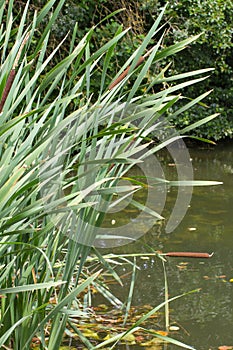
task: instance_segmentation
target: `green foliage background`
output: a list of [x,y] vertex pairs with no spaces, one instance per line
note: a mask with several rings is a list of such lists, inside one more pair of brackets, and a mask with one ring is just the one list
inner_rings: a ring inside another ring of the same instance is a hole
[[[182,114],[173,121],[177,128],[182,128],[204,117],[217,112],[221,113],[220,117],[209,123],[198,128],[192,133],[198,136],[217,140],[232,136],[233,126],[233,110],[232,106],[233,94],[232,82],[233,78],[233,43],[232,34],[233,2],[229,0],[180,0],[169,0],[164,20],[167,33],[163,43],[165,47],[175,42],[199,33],[203,33],[199,40],[188,49],[171,58],[171,65],[165,76],[168,76],[201,68],[214,67],[215,69],[210,78],[203,83],[200,90],[200,85],[194,85],[185,92],[189,98],[194,98],[204,91],[213,89],[213,93],[205,100],[205,104],[199,106]],[[113,77],[140,43],[156,18],[161,8],[168,1],[146,0],[115,0],[67,0],[64,6],[62,12],[53,28],[54,38],[53,46],[66,35],[68,31],[72,32],[74,25],[78,21],[78,37],[82,38],[89,28],[98,23],[115,10],[122,8],[126,9],[119,13],[113,18],[104,21],[98,27],[92,44],[94,48],[99,47],[115,35],[117,28],[122,25],[124,29],[130,26],[131,31],[115,50],[115,62],[110,63],[108,79],[110,83]],[[147,83],[153,81],[153,77],[166,65],[163,61],[153,67],[147,77]],[[47,1],[34,1],[31,10],[40,9]],[[64,56],[70,51],[68,46],[60,51],[60,56]],[[93,92],[97,91],[98,83],[92,86]],[[20,13],[20,1],[18,10]],[[101,60],[100,67],[101,72]]]

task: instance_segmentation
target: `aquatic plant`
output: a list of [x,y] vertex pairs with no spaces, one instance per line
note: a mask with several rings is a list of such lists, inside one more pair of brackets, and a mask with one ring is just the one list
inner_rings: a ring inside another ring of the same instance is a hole
[[[39,13],[35,12],[32,23],[27,23],[28,1],[20,20],[13,14],[14,0],[1,1],[0,18],[4,24],[1,31],[1,66],[0,89],[1,102],[0,129],[0,262],[1,266],[0,283],[1,324],[0,331],[0,347],[7,349],[29,349],[34,339],[39,340],[41,349],[57,350],[63,339],[64,332],[76,331],[87,346],[94,348],[78,331],[72,320],[72,316],[83,317],[88,316],[80,305],[79,295],[86,293],[85,302],[90,305],[91,286],[95,286],[116,305],[123,305],[101,284],[101,270],[86,269],[84,265],[93,247],[111,247],[117,239],[125,243],[135,238],[128,231],[126,237],[101,227],[108,208],[116,206],[147,185],[127,175],[129,170],[137,164],[143,164],[146,158],[177,140],[181,140],[182,136],[173,132],[171,126],[165,122],[165,112],[181,98],[180,89],[202,81],[207,77],[188,78],[212,71],[208,68],[171,77],[164,77],[168,66],[159,73],[152,85],[158,84],[158,92],[149,95],[150,85],[142,96],[137,92],[151,65],[182,50],[198,38],[198,35],[182,41],[164,50],[161,45],[164,36],[163,26],[159,27],[164,9],[141,44],[119,71],[118,77],[130,66],[125,77],[110,89],[105,84],[109,61],[113,58],[118,42],[128,31],[119,27],[114,37],[95,52],[91,52],[91,43],[94,27],[77,43],[75,39],[79,28],[76,24],[70,39],[70,50],[65,58],[53,66],[54,59],[67,37],[53,51],[46,51],[53,26],[65,1],[50,0]],[[130,198],[130,203],[156,220],[162,218],[161,213]],[[109,262],[95,248],[94,252],[100,263],[120,283],[119,277]],[[100,68],[102,72],[98,96],[93,96],[91,88],[95,73]],[[208,93],[178,108],[176,115],[199,103]],[[138,65],[139,60],[154,40],[153,47],[142,64]],[[185,128],[184,132],[216,117],[214,115]],[[162,184],[180,185],[156,177],[154,187]],[[183,81],[168,88],[164,85],[168,79],[175,82]],[[132,88],[127,91],[127,82],[129,78],[134,80]],[[121,335],[109,340],[108,344],[121,339]],[[153,313],[166,304],[168,300],[155,308]],[[133,332],[141,323],[137,323],[129,332]],[[192,186],[193,182],[186,181],[183,185]],[[125,180],[126,184],[120,185],[119,180]],[[111,201],[117,192],[117,201]]]

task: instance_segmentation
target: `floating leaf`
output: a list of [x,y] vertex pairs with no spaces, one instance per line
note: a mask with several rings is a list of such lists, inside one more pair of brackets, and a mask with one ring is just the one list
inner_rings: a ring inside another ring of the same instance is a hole
[[194,231],[198,229],[194,227],[193,227],[189,227],[188,230],[190,231]]
[[164,340],[157,338],[152,338],[152,339],[148,341],[141,344],[141,346],[146,346],[150,347],[150,350],[152,346],[152,348],[156,345],[157,347],[157,345],[165,342]]
[[171,331],[177,331],[181,329],[177,326],[173,326],[175,325],[169,327],[170,332]]
[[121,339],[123,340],[132,343],[130,344],[135,343],[135,336],[132,334],[127,334]]

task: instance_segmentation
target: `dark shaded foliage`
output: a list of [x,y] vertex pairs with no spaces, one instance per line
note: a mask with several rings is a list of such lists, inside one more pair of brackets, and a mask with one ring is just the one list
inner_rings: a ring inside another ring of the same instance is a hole
[[[206,106],[200,106],[179,116],[174,122],[177,127],[183,127],[215,112],[220,112],[222,116],[194,131],[196,135],[217,140],[226,137],[232,137],[233,123],[233,110],[232,106],[233,92],[232,82],[233,78],[233,45],[232,34],[233,2],[229,0],[186,0],[182,1],[170,0],[168,4],[165,18],[168,22],[164,29],[169,33],[162,45],[167,46],[175,42],[193,35],[203,32],[198,42],[186,50],[171,58],[172,64],[167,74],[171,75],[201,68],[214,67],[216,71],[200,86],[196,84],[186,91],[188,97],[194,98],[204,91],[213,89],[213,93],[205,100]],[[108,71],[110,84],[114,76],[130,55],[138,46],[145,33],[147,33],[162,7],[167,1],[147,0],[120,0],[116,2],[112,0],[87,0],[67,0],[53,29],[53,39],[50,44],[54,47],[68,32],[72,33],[75,23],[78,22],[78,37],[82,38],[90,27],[97,24],[112,12],[122,8],[126,8],[114,17],[102,22],[97,28],[93,37],[93,48],[100,47],[113,36],[121,25],[125,28],[131,26],[131,31],[117,48]],[[160,66],[155,65],[146,78],[147,82],[152,81],[154,76],[165,64],[162,60]],[[43,6],[47,1],[34,1],[31,5],[32,15],[35,10]],[[63,46],[60,56],[65,56],[70,48]],[[98,85],[92,87],[94,93]],[[20,13],[20,1],[19,6],[18,10]]]

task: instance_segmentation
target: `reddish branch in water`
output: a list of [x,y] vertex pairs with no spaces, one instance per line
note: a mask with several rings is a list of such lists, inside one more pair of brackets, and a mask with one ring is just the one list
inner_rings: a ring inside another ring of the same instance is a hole
[[209,258],[213,256],[213,253],[209,254],[210,253],[191,252],[169,252],[164,254],[165,256],[174,257],[181,257],[198,258]]

